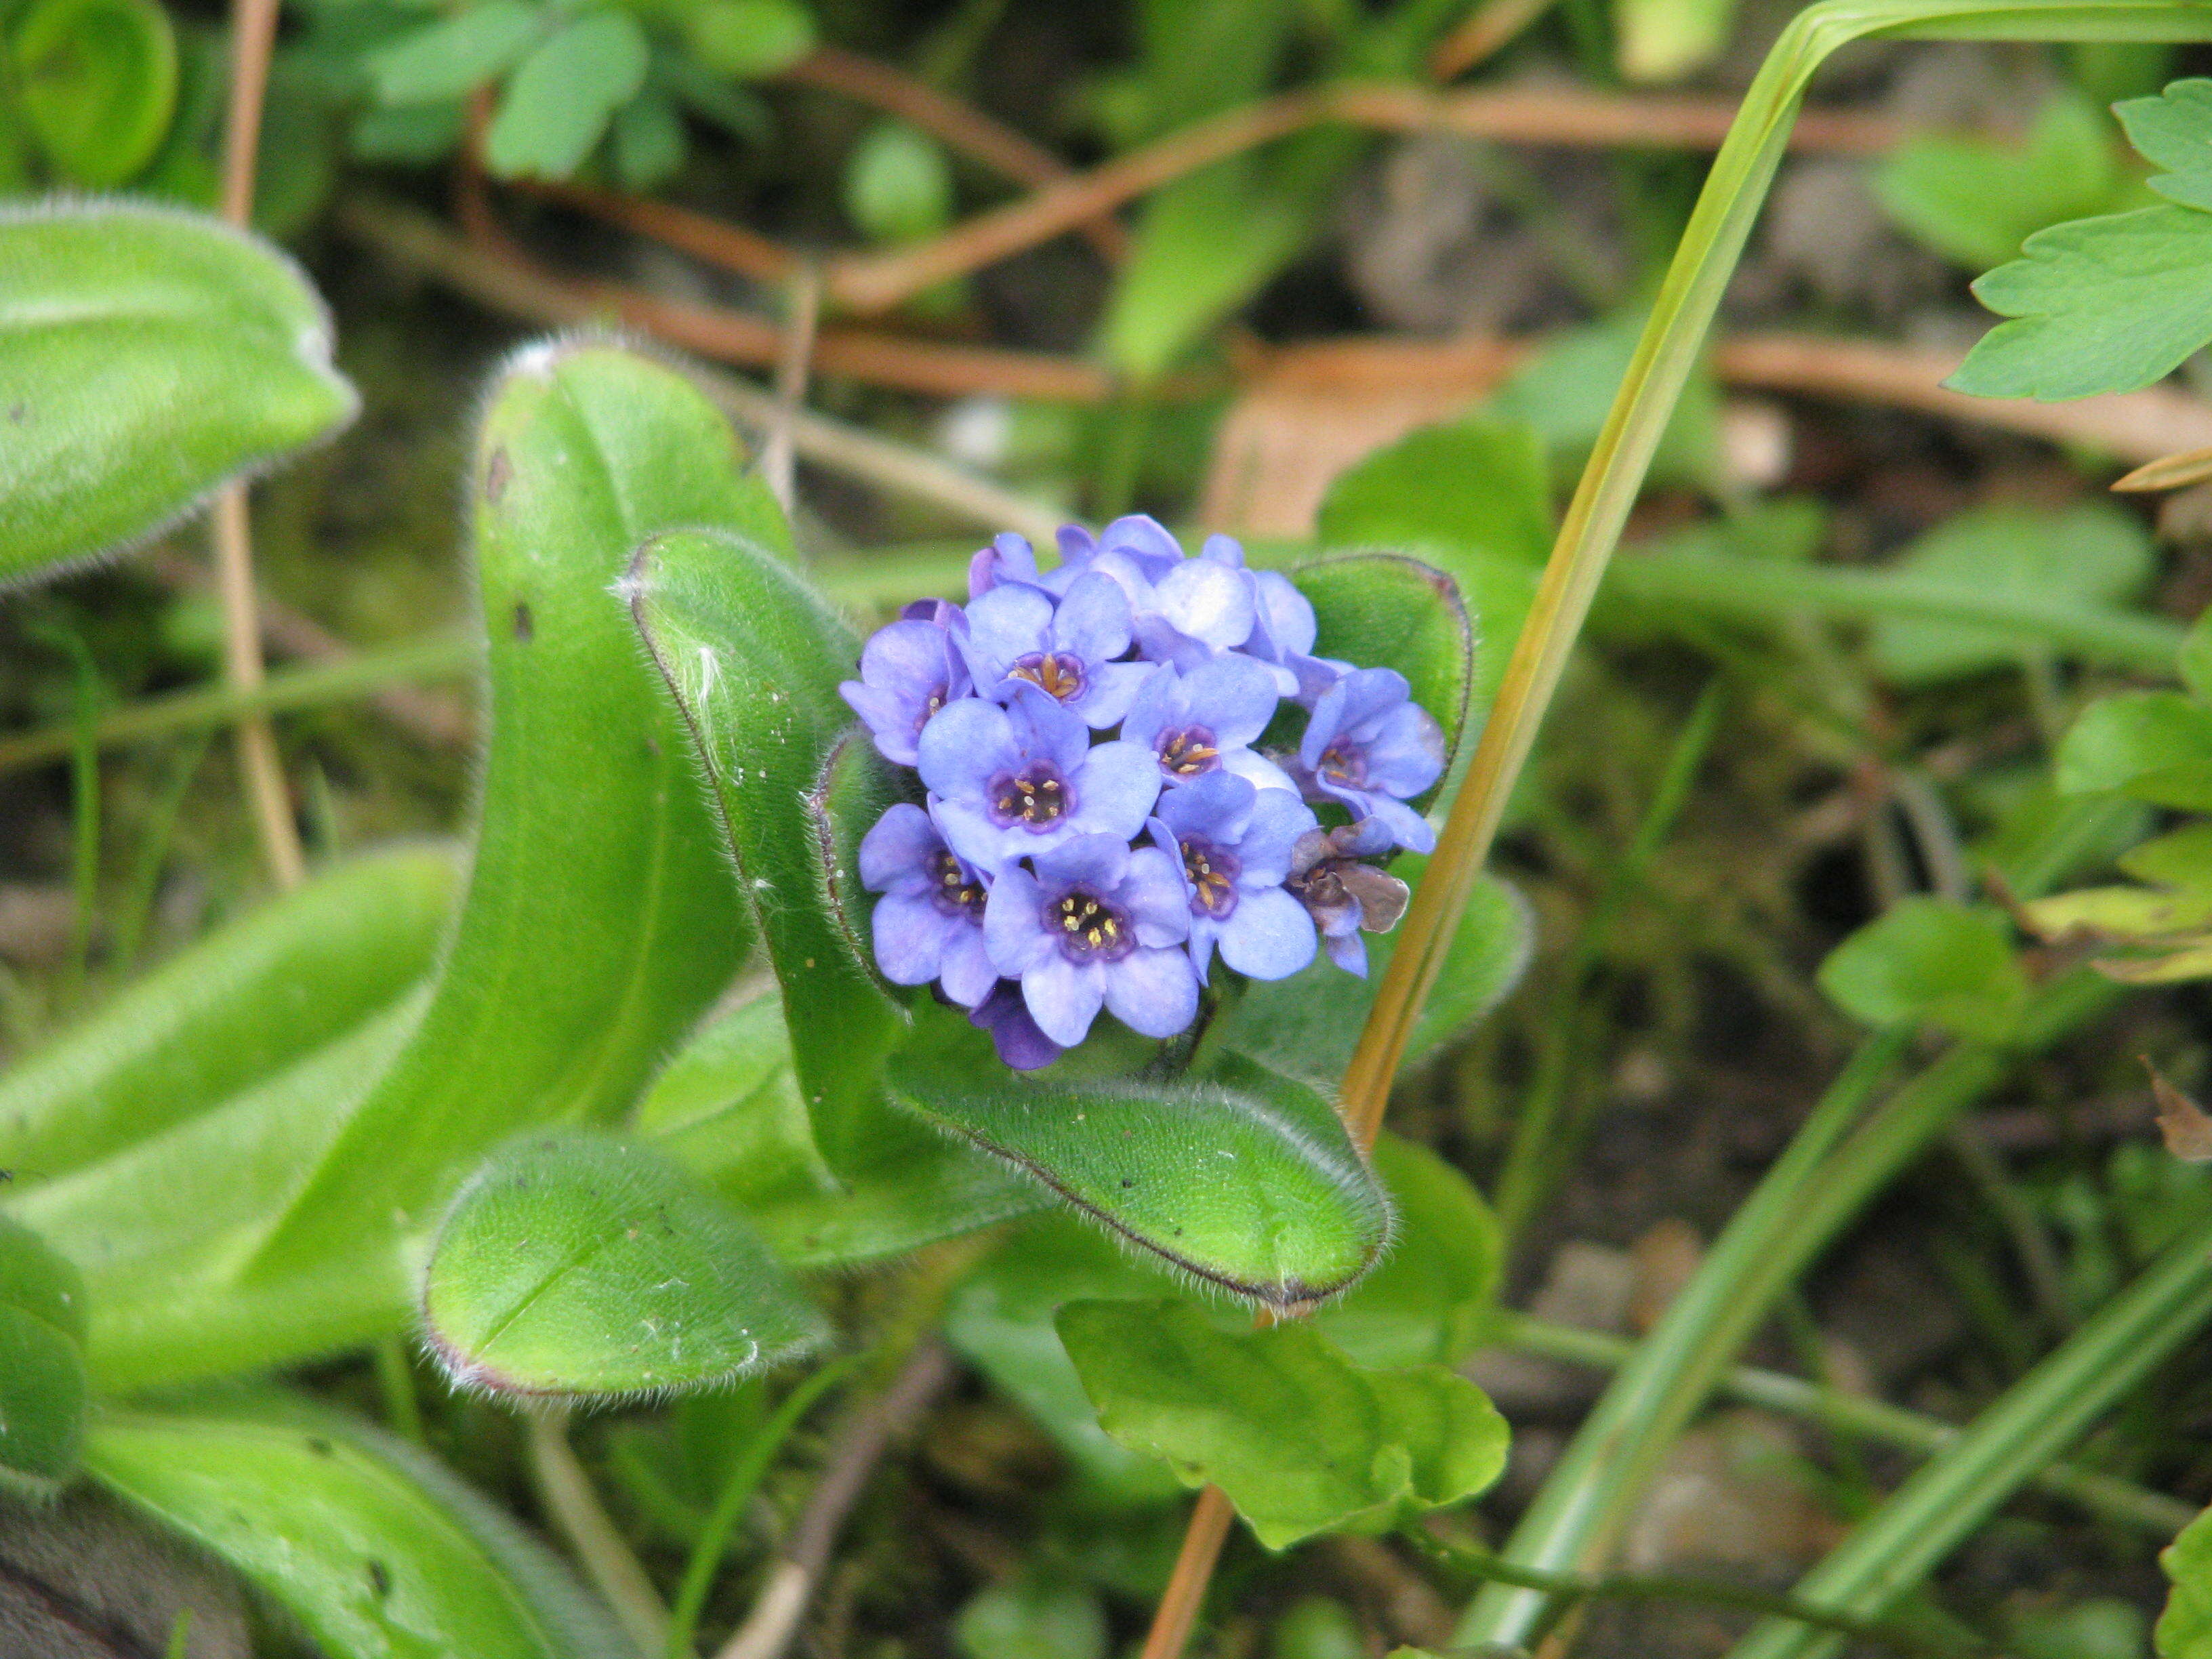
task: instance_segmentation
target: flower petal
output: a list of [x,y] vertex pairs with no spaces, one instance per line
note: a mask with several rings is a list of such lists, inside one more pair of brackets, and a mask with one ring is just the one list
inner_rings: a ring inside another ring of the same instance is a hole
[[1064,822],[1075,825],[1078,833],[1108,833],[1128,841],[1137,834],[1160,794],[1161,781],[1157,758],[1148,748],[1123,739],[1093,746],[1070,775],[1076,808]]
[[988,779],[1017,762],[1013,725],[1006,709],[981,698],[962,698],[938,712],[922,729],[918,744],[918,769],[927,788],[950,800],[980,801]]
[[1186,675],[1184,691],[1186,718],[1212,728],[1221,748],[1249,745],[1263,732],[1276,713],[1279,696],[1269,666],[1247,655],[1231,653],[1214,657]]
[[1278,886],[1288,877],[1294,848],[1302,836],[1316,826],[1315,813],[1291,791],[1267,788],[1256,793],[1247,826],[1237,849],[1243,866],[1239,885],[1248,888]]
[[1122,737],[1154,749],[1159,732],[1170,726],[1182,724],[1185,700],[1182,689],[1184,678],[1170,663],[1132,665],[1144,671],[1139,687],[1127,708],[1122,722]]
[[974,1006],[989,994],[1000,978],[994,964],[991,962],[984,940],[982,928],[965,918],[956,918],[957,927],[949,929],[944,936],[939,970],[940,982],[946,996],[962,1006]]
[[1366,946],[1357,931],[1347,934],[1326,937],[1323,942],[1333,962],[1340,968],[1363,978],[1367,977],[1368,967]]
[[1383,715],[1367,740],[1367,779],[1370,787],[1407,799],[1428,789],[1443,772],[1446,747],[1440,726],[1425,709],[1409,701]]
[[1161,946],[1180,942],[1188,937],[1190,925],[1189,893],[1180,858],[1153,846],[1132,849],[1127,857],[1127,872],[1114,897],[1128,910],[1139,943],[1145,946]]
[[1159,1039],[1174,1036],[1188,1028],[1197,1012],[1199,986],[1188,956],[1178,948],[1139,948],[1121,960],[1103,966],[1104,1003],[1115,1018],[1141,1035]]
[[1133,701],[1153,669],[1152,665],[1142,662],[1109,662],[1086,665],[1090,682],[1084,693],[1066,705],[1092,729],[1103,730],[1122,723]]
[[1057,957],[1057,947],[1042,926],[1043,896],[1036,880],[1018,865],[1010,865],[997,877],[987,902],[982,931],[988,958],[1002,975],[1017,978]]
[[1235,970],[1261,980],[1280,979],[1304,969],[1316,955],[1316,939],[1314,922],[1301,903],[1279,886],[1259,891],[1243,891],[1236,909],[1222,925],[1218,945],[1223,960]]
[[1288,794],[1296,799],[1299,792],[1293,778],[1273,761],[1247,747],[1225,750],[1220,757],[1223,772],[1242,778],[1259,791]]
[[966,656],[978,688],[986,691],[996,687],[1018,657],[1045,648],[1054,614],[1052,598],[1037,588],[1021,583],[1003,583],[991,588],[968,606],[969,635],[965,647]]
[[1111,894],[1126,878],[1132,852],[1127,840],[1114,835],[1090,834],[1075,836],[1035,858],[1040,904],[1079,884],[1092,886],[1103,895]]
[[945,841],[922,807],[900,802],[888,808],[863,839],[857,853],[857,865],[863,885],[872,891],[883,892],[912,884],[925,891],[935,876],[930,866]]
[[965,927],[970,926],[959,919],[943,916],[927,896],[892,893],[878,901],[872,921],[876,960],[886,977],[897,985],[921,985],[937,978],[941,969],[948,922]]
[[1155,583],[1154,606],[1177,630],[1219,650],[1243,645],[1251,635],[1255,614],[1250,579],[1247,573],[1211,562],[1191,560],[1170,571]]
[[1073,1048],[1085,1038],[1103,1000],[1101,970],[1096,963],[1079,967],[1054,951],[1048,962],[1022,975],[1023,995],[1029,1011],[1044,1036],[1064,1048]]
[[1129,646],[1131,614],[1128,599],[1120,586],[1101,573],[1085,572],[1070,586],[1051,620],[1050,633],[1054,648],[1072,652],[1088,665],[1104,663],[1121,655]]

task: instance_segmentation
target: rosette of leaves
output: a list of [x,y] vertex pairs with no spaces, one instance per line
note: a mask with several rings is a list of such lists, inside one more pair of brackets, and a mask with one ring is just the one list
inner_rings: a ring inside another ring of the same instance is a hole
[[355,150],[371,158],[424,162],[447,154],[461,137],[468,98],[489,88],[493,100],[483,140],[485,165],[499,177],[559,180],[587,173],[633,190],[660,184],[682,167],[688,147],[684,118],[695,116],[749,142],[763,134],[767,113],[743,84],[776,75],[812,49],[816,26],[802,0],[648,0],[569,9],[531,0],[478,0],[426,22],[418,9],[389,6],[374,43],[358,60],[370,106],[356,121]]

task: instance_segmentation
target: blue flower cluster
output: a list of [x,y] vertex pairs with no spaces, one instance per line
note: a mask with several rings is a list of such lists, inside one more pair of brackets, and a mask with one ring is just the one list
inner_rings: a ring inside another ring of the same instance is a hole
[[[1252,978],[1280,979],[1308,965],[1322,941],[1340,967],[1365,973],[1361,930],[1388,928],[1403,907],[1404,886],[1361,861],[1400,847],[1430,851],[1434,831],[1406,802],[1435,784],[1444,763],[1444,737],[1398,672],[1316,657],[1314,610],[1284,575],[1248,569],[1237,542],[1214,535],[1192,557],[1152,519],[1132,515],[1099,532],[1062,528],[1058,566],[1043,571],[1026,539],[1003,535],[971,562],[968,605],[922,600],[872,636],[843,694],[886,758],[919,771],[927,804],[892,805],[861,843],[860,874],[880,897],[873,916],[874,950],[885,976],[902,985],[935,984],[994,1036],[1007,1064],[1033,1070],[1084,1039],[1102,1006],[1139,1034],[1164,1039],[1190,1025],[1213,957]],[[1310,712],[1296,750],[1265,754],[1254,748],[1286,699]],[[1324,831],[1312,808],[1327,803],[1344,808],[1352,823]]]

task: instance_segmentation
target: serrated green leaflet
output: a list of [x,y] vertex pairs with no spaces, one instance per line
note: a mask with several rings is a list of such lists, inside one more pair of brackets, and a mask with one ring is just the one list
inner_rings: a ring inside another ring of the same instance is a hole
[[2179,206],[2159,206],[2053,226],[2028,239],[2023,258],[1990,272],[1973,284],[1974,293],[1990,309],[2012,319],[1990,331],[1945,385],[1977,396],[2062,399],[2139,388],[2165,376],[2212,336],[2212,216]]
[[9,1208],[83,1267],[91,1298],[88,1361],[102,1389],[118,1392],[220,1375],[355,1343],[399,1325],[405,1305],[387,1239],[369,1230],[325,1254],[315,1275],[248,1282],[244,1272],[420,1020],[424,998],[419,992],[228,1100],[9,1200]]
[[21,1224],[0,1216],[0,1491],[13,1486],[37,1493],[51,1493],[75,1468],[84,1431],[88,1392],[82,1346],[87,1321],[84,1283],[75,1267]]
[[2160,1659],[2212,1659],[2212,1511],[2190,1524],[2160,1556],[2160,1563],[2172,1587],[2154,1632],[2155,1650]]
[[1279,1550],[1322,1530],[1383,1530],[1405,1516],[1471,1498],[1502,1474],[1509,1432],[1504,1420],[1476,1387],[1439,1365],[1376,1371],[1360,1369],[1311,1326],[1297,1322],[1248,1333],[1218,1332],[1194,1308],[1170,1302],[1074,1302],[1058,1315],[1058,1328],[1106,1431],[1125,1444],[1168,1459],[1188,1485],[1218,1485],[1264,1546]]
[[388,1004],[429,969],[455,887],[455,859],[450,849],[426,845],[386,848],[331,867],[299,890],[251,911],[202,939],[0,1075],[0,1166],[12,1170],[20,1191],[156,1134],[266,1078]]
[[227,1563],[289,1613],[332,1659],[427,1659],[429,1655],[467,1655],[471,1659],[602,1659],[628,1650],[623,1637],[545,1549],[427,1457],[341,1415],[274,1401],[198,1415],[117,1414],[103,1419],[87,1444],[86,1465],[104,1486]]
[[845,1170],[833,1172],[820,1152],[794,1071],[780,998],[767,994],[715,1019],[672,1059],[641,1101],[632,1127],[675,1157],[757,1227],[781,1259],[802,1267],[872,1261],[1033,1210],[1045,1201],[1036,1188],[969,1146],[933,1132],[884,1104],[873,1108],[862,1144]]
[[264,1280],[312,1273],[336,1257],[358,1258],[367,1239],[428,1227],[438,1203],[471,1163],[519,1128],[551,1121],[604,1119],[627,1108],[659,1058],[718,994],[747,951],[750,930],[694,776],[689,743],[612,588],[639,543],[676,523],[773,532],[779,517],[763,485],[746,477],[734,434],[698,391],[673,370],[617,348],[587,343],[532,347],[515,357],[490,401],[471,463],[478,582],[486,630],[489,732],[474,867],[434,997],[415,1040],[378,1083],[254,1266]]
[[638,1143],[574,1130],[533,1133],[495,1151],[458,1194],[436,1237],[421,1292],[424,1335],[440,1362],[459,1385],[504,1394],[623,1397],[726,1382],[790,1362],[823,1341],[829,1328],[743,1219],[664,1153]]
[[2152,191],[2186,206],[2212,210],[2212,80],[2196,78],[2172,82],[2159,96],[2126,100],[2114,108],[2134,147],[2149,161],[2169,171],[2148,180]]
[[502,177],[562,179],[573,175],[603,137],[613,115],[642,86],[648,64],[648,46],[638,22],[624,10],[591,11],[562,26],[524,58],[507,83],[485,138],[485,159],[491,170]]
[[22,118],[56,169],[70,183],[93,188],[112,188],[132,178],[153,158],[169,127],[178,95],[177,43],[166,11],[150,0],[36,0],[14,22],[12,50],[15,88]]
[[[708,531],[680,531],[653,539],[638,551],[626,585],[635,620],[689,731],[781,984],[799,1075],[815,1119],[816,1139],[834,1168],[861,1152],[863,1127],[879,1093],[876,1071],[901,1024],[856,947],[863,926],[854,910],[864,896],[838,849],[852,837],[826,817],[836,800],[875,795],[864,770],[842,781],[823,769],[851,718],[836,688],[858,659],[857,641],[793,569],[755,541]],[[852,764],[865,769],[869,757],[855,750]]]
[[1025,1171],[1109,1228],[1204,1280],[1268,1304],[1289,1305],[1340,1291],[1371,1267],[1388,1235],[1388,1206],[1326,1102],[1302,1086],[1278,1079],[1267,1098],[1251,1090],[1205,1083],[1155,1085],[1127,1082],[1039,1084],[968,1066],[902,1055],[893,1061],[888,1080],[900,1103]]
[[1389,667],[1406,676],[1413,701],[1431,714],[1443,729],[1448,756],[1455,746],[1468,712],[1474,645],[1473,629],[1455,583],[1449,574],[1411,557],[1382,554],[1340,557],[1300,567],[1291,580],[1314,606],[1318,627],[1316,653],[1370,667]]
[[188,511],[220,483],[327,437],[352,417],[357,404],[352,387],[331,366],[329,319],[306,280],[289,259],[257,239],[196,215],[106,199],[0,207],[0,586],[143,539]]

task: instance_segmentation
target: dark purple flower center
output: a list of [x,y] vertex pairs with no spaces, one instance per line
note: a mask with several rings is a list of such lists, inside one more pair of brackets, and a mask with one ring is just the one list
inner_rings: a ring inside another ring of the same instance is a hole
[[1219,750],[1215,732],[1204,726],[1195,725],[1162,732],[1157,749],[1162,769],[1172,776],[1189,779],[1219,769]]
[[931,896],[934,907],[946,916],[963,916],[980,927],[988,893],[980,883],[969,878],[957,859],[948,851],[939,849],[932,860],[933,877]]
[[1354,789],[1365,787],[1367,773],[1367,755],[1364,746],[1340,737],[1323,750],[1316,771],[1324,782]]
[[929,689],[926,696],[920,700],[919,711],[914,722],[914,729],[917,735],[933,717],[945,706],[949,687],[946,682],[940,681]]
[[1046,904],[1042,919],[1046,930],[1057,939],[1063,956],[1073,963],[1113,962],[1125,957],[1136,948],[1137,940],[1126,912],[1088,890],[1079,886]]
[[1064,702],[1081,694],[1087,681],[1079,658],[1058,652],[1030,653],[1017,659],[1008,670],[1009,677],[1030,681],[1056,699]]
[[994,820],[1002,828],[1018,823],[1035,831],[1042,831],[1059,821],[1073,806],[1072,793],[1052,763],[1041,759],[1030,761],[1019,772],[1002,774],[993,779],[987,793]]
[[1196,837],[1179,841],[1183,864],[1192,890],[1191,912],[1221,921],[1234,912],[1237,902],[1237,878],[1241,872],[1241,860],[1235,854]]

